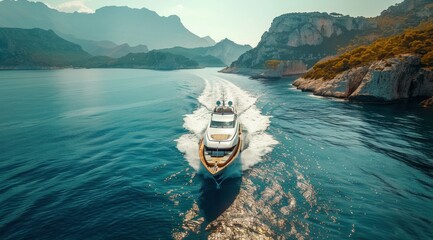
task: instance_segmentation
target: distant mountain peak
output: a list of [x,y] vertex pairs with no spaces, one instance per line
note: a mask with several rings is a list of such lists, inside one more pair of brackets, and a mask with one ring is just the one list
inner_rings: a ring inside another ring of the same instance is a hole
[[210,38],[200,38],[185,27],[178,16],[174,15],[166,17],[159,15],[155,12],[146,8],[132,8],[125,6],[108,6],[97,9],[94,13],[83,13],[79,12],[71,13],[67,13],[52,9],[40,2],[32,2],[25,0],[5,0],[0,2],[0,23],[2,27],[29,28],[39,28],[47,30],[51,29],[58,34],[65,35],[71,35],[79,39],[85,39],[95,41],[109,40],[117,44],[127,43],[131,46],[142,44],[146,45],[151,49],[158,49],[179,46],[192,48],[212,46],[216,43]]
[[175,15],[171,15],[166,18],[176,20],[180,22],[181,20],[179,16]]
[[132,12],[136,13],[149,14],[155,16],[160,17],[156,12],[146,8],[140,8],[142,9],[137,8],[133,8],[126,6],[105,6],[95,10],[95,13],[101,13],[105,12],[110,13],[119,13],[123,12],[128,13]]
[[227,38],[225,38],[223,39],[218,43],[235,43],[233,41]]
[[250,45],[246,44],[245,45],[239,44],[227,38],[225,38],[220,41],[221,42],[216,43],[215,47],[216,46],[240,46],[249,47],[251,49],[252,47]]
[[216,44],[216,42],[209,36],[204,36],[206,37],[202,37],[202,39],[209,43],[209,46],[212,46]]

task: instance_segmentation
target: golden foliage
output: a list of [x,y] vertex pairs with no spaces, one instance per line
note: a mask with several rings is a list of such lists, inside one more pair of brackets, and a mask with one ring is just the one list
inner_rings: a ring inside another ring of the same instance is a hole
[[267,69],[271,69],[276,70],[281,62],[280,60],[269,60],[265,62],[265,66]]
[[305,78],[318,79],[332,79],[338,74],[348,69],[363,66],[375,61],[397,56],[403,54],[420,54],[422,66],[429,68],[433,68],[433,21],[427,24],[424,24],[417,28],[405,31],[403,34],[387,38],[380,39],[367,46],[363,46],[356,48],[341,55],[336,58],[317,64],[309,72],[304,75]]

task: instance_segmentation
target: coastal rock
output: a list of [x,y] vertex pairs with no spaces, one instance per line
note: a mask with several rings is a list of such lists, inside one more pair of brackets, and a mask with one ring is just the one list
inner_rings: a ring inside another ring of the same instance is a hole
[[299,75],[307,72],[307,65],[301,61],[281,61],[275,69],[255,69],[247,68],[227,67],[219,71],[223,73],[232,73],[244,75],[252,76],[252,78],[258,78],[271,79],[284,77],[286,76]]
[[428,107],[433,108],[433,97],[430,98],[425,100],[421,102],[421,105],[424,107]]
[[393,58],[376,62],[370,65],[369,70],[362,80],[358,87],[349,97],[350,100],[381,101],[389,101],[411,97],[412,93],[411,87],[412,88],[420,69],[420,59],[415,56],[408,55],[401,58]]
[[427,96],[433,95],[433,75],[432,71],[422,68],[418,56],[409,54],[374,62],[366,66],[348,70],[338,75],[332,80],[298,78],[293,85],[300,89],[307,91],[311,91],[316,95],[344,98],[354,101],[368,101],[372,102],[385,101],[392,101],[405,98]]
[[225,67],[225,68],[220,70],[219,72],[224,73],[240,74],[241,75],[251,76],[260,74],[264,71],[260,69],[243,68],[231,67]]
[[299,60],[293,60],[291,61],[283,61],[283,67],[282,65],[281,75],[284,76],[296,75],[305,73],[308,69],[307,70],[307,65],[303,62]]
[[347,98],[359,85],[365,75],[368,71],[368,67],[361,67],[346,71],[341,74],[335,78],[331,80],[315,79],[311,79],[299,78],[292,84],[296,87],[305,91],[311,91],[316,95],[332,97],[341,98]]

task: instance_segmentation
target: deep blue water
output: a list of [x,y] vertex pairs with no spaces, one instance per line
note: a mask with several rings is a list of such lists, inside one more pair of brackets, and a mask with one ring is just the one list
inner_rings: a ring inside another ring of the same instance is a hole
[[[92,70],[0,71],[0,239],[171,239],[219,238],[340,239],[433,239],[433,110],[421,108],[411,102],[389,105],[355,104],[318,97],[292,89],[290,78],[275,81],[251,80],[242,76],[217,73],[215,69],[168,71],[98,69]],[[233,171],[228,173],[220,191],[200,167],[196,153],[197,143],[208,118],[209,109],[223,92],[237,103],[241,112],[240,119],[248,131],[247,145]]]

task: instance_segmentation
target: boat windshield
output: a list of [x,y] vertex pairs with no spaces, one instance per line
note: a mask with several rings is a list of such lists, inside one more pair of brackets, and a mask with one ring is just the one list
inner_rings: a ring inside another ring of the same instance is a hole
[[234,128],[235,126],[235,121],[228,122],[212,121],[211,120],[210,127],[213,128]]

